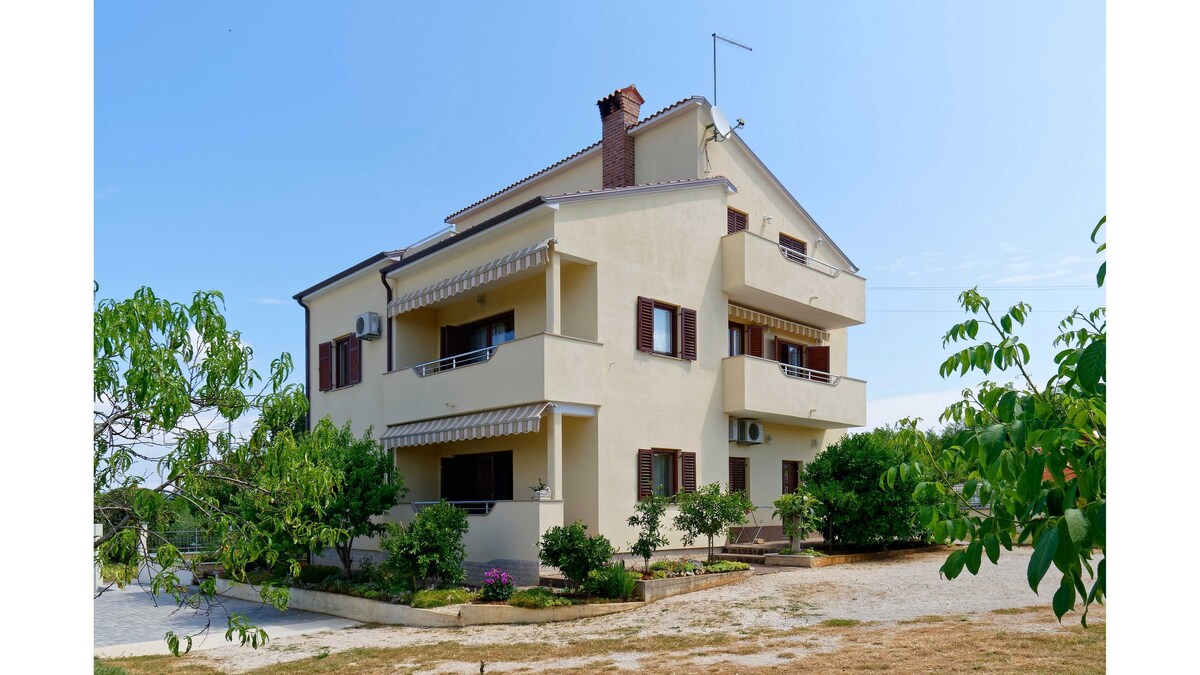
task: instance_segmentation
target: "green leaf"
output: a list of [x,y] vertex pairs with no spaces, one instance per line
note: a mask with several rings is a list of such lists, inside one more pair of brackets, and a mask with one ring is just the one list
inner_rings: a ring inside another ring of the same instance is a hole
[[988,534],[983,540],[983,546],[988,558],[993,564],[997,564],[999,556],[999,538],[994,534]]
[[1055,593],[1052,600],[1053,610],[1057,618],[1061,621],[1062,616],[1068,611],[1074,608],[1074,604],[1076,593],[1072,574],[1065,574],[1062,579],[1059,588]]
[[1089,344],[1084,350],[1077,365],[1076,373],[1077,381],[1081,389],[1088,393],[1095,393],[1097,385],[1101,379],[1105,379],[1106,373],[1106,340],[1098,340]]
[[1088,536],[1090,524],[1087,518],[1081,510],[1072,508],[1065,511],[1063,518],[1066,523],[1071,540],[1078,546],[1082,546],[1086,540]]
[[1098,269],[1096,277],[1097,287],[1102,287],[1104,284],[1106,273],[1106,261],[1102,262]]
[[1040,454],[1034,454],[1027,459],[1026,464],[1017,482],[1017,491],[1020,499],[1027,501],[1032,499],[1040,490],[1044,469],[1044,457]]
[[1032,590],[1037,594],[1038,586],[1048,570],[1053,560],[1058,547],[1059,534],[1056,527],[1051,526],[1044,528],[1036,543],[1027,568],[1027,579]]
[[965,564],[969,572],[973,575],[977,575],[981,564],[981,559],[983,544],[983,540],[975,540],[967,548],[965,554]]
[[966,561],[965,551],[961,550],[955,550],[947,559],[940,569],[940,573],[947,579],[953,579],[960,575]]
[[1000,398],[996,408],[997,417],[1004,423],[1011,423],[1015,418],[1015,411],[1017,403],[1017,396],[1016,392],[1010,390],[1005,392]]

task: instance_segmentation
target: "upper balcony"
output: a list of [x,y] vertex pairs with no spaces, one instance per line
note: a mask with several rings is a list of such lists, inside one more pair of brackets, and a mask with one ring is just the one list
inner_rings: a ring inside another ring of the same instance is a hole
[[725,358],[723,364],[724,411],[733,417],[755,418],[795,425],[829,429],[866,426],[866,383],[862,380],[800,368],[768,359],[742,355]]
[[601,402],[602,345],[590,340],[543,333],[387,373],[383,378],[383,406],[388,425],[505,407],[540,401],[553,401],[598,406]]
[[865,279],[846,270],[841,270],[750,232],[743,230],[722,238],[723,288],[730,300],[827,330],[859,325],[865,322]]

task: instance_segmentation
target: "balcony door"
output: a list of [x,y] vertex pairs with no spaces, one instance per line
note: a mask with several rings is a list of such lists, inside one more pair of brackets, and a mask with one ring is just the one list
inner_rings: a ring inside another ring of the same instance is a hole
[[441,330],[441,359],[494,346],[515,339],[515,329],[514,312],[510,311],[505,313],[474,322],[457,326],[444,326]]
[[449,501],[468,501],[475,502],[505,500],[511,500],[513,496],[513,476],[512,451],[496,452],[446,457],[441,459],[441,497]]

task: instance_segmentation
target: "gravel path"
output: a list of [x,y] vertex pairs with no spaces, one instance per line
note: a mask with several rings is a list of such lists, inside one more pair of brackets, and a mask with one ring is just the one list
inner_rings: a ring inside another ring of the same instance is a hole
[[938,570],[945,558],[946,551],[927,552],[889,560],[812,569],[791,568],[779,573],[755,576],[745,581],[704,591],[669,598],[629,612],[564,623],[517,626],[484,626],[438,629],[386,626],[335,631],[273,639],[267,649],[256,650],[221,647],[205,652],[205,658],[224,671],[238,672],[261,666],[311,657],[324,649],[335,652],[358,647],[395,647],[453,641],[465,644],[536,642],[559,645],[584,639],[725,632],[736,629],[788,629],[833,619],[852,619],[884,626],[925,616],[987,613],[996,609],[1045,605],[1048,614],[1050,597],[1059,580],[1053,567],[1043,583],[1043,595],[1035,595],[1027,585],[1026,570],[1031,548],[1004,552],[997,567],[985,560],[977,578],[966,572],[954,581],[941,580]]

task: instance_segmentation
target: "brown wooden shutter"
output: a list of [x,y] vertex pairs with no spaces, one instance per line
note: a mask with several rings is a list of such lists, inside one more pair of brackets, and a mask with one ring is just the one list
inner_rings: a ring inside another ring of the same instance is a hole
[[729,492],[747,492],[746,478],[748,458],[736,457],[729,457]]
[[637,460],[637,497],[639,501],[653,494],[653,451],[646,449],[639,449]]
[[[812,370],[821,373],[829,373],[830,369],[830,348],[827,346],[810,346],[805,350],[806,354],[806,367]],[[819,381],[829,381],[828,375],[822,376],[814,374],[813,379]]]
[[326,342],[318,345],[319,357],[319,391],[330,391],[333,387],[332,358],[333,342]]
[[697,481],[696,454],[693,452],[680,452],[682,478],[681,487],[681,491],[690,493],[696,491]]
[[728,234],[732,234],[738,231],[747,230],[748,219],[747,215],[730,208],[727,211],[727,226]]
[[348,338],[348,353],[349,371],[347,381],[348,386],[361,382],[361,366],[362,356],[361,340],[353,335]]
[[765,352],[764,347],[764,335],[762,326],[754,325],[748,325],[746,328],[747,354],[751,356],[763,357]]
[[643,297],[638,297],[637,302],[637,319],[636,342],[638,351],[649,352],[653,352],[653,300]]
[[697,357],[697,349],[696,345],[697,337],[696,312],[693,309],[680,308],[682,344],[680,355],[682,359],[690,361],[695,361]]

